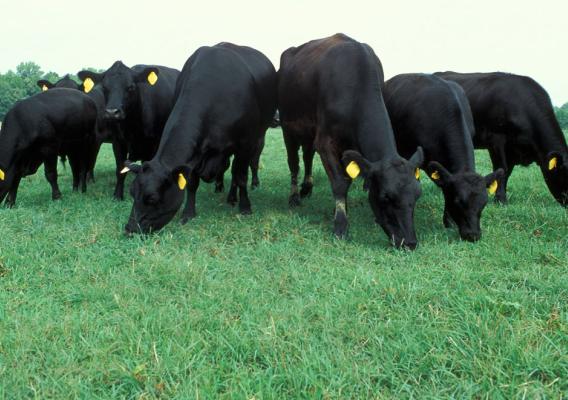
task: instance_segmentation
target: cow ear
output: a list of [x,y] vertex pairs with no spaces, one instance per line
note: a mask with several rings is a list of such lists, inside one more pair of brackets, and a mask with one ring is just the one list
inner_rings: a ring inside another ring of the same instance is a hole
[[54,86],[52,83],[47,80],[39,80],[36,82],[38,86],[42,91],[46,91],[49,89],[53,88]]
[[132,161],[126,160],[124,163],[124,167],[120,172],[121,174],[125,174],[129,172],[134,172],[132,173],[138,174],[141,170],[141,165],[130,162]]
[[179,190],[184,190],[186,187],[189,180],[190,172],[190,171],[189,167],[184,165],[174,169],[172,172],[172,177],[173,181],[178,185]]
[[414,168],[420,168],[424,162],[424,155],[423,148],[419,145],[416,151],[408,161],[409,161]]
[[147,67],[136,75],[135,80],[137,83],[141,83],[146,82],[153,86],[158,81],[159,69],[155,67]]
[[504,170],[500,168],[495,171],[489,174],[484,177],[485,185],[488,190],[489,194],[494,194],[497,190],[498,186],[498,182],[504,175]]
[[431,161],[427,167],[427,172],[429,176],[438,186],[442,186],[450,180],[452,175],[446,168],[439,163],[435,161]]
[[347,174],[354,180],[360,173],[362,177],[367,178],[369,175],[371,168],[371,163],[362,156],[358,151],[348,150],[343,153],[341,160]]
[[564,158],[559,152],[554,151],[549,153],[548,154],[546,158],[546,167],[548,171],[552,171],[557,169],[559,166],[563,165],[565,161]]
[[99,83],[103,79],[104,75],[103,73],[97,73],[86,70],[78,72],[78,76],[82,83],[82,89],[85,93],[89,93],[95,85]]

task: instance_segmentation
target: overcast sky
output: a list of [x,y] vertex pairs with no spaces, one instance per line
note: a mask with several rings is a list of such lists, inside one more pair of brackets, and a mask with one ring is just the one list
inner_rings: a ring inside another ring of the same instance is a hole
[[200,46],[225,41],[252,46],[265,53],[278,68],[280,53],[287,48],[340,31],[372,46],[382,62],[387,78],[403,72],[430,72],[452,70],[463,72],[504,71],[532,76],[548,91],[557,106],[568,101],[568,0],[515,1],[505,0],[460,0],[370,1],[270,0],[198,1],[147,0],[131,1],[109,0],[88,1],[40,0],[4,0],[0,6],[0,73],[15,68],[20,61],[36,61],[45,71],[76,72],[84,67],[108,68],[116,59],[130,65],[139,63],[158,64],[180,68],[191,53]]

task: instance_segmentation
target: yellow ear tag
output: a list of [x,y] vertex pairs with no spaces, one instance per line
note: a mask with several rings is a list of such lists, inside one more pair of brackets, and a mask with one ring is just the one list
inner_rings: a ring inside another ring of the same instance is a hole
[[1,181],[5,180],[5,175],[4,171],[0,169],[0,180],[3,180]]
[[151,85],[155,85],[156,81],[157,83],[158,78],[157,74],[153,71],[148,74],[147,79],[150,84]]
[[420,170],[421,169],[417,168],[415,170],[415,176],[416,180],[420,180]]
[[498,187],[498,183],[497,180],[494,180],[490,185],[488,188],[488,192],[493,195],[494,194],[495,194]]
[[93,80],[89,77],[85,79],[83,83],[85,93],[89,93],[95,85]]
[[346,168],[346,171],[349,176],[353,179],[357,178],[357,177],[360,173],[360,169],[356,162],[352,161],[351,161]]
[[557,159],[558,158],[554,157],[550,159],[548,165],[548,169],[551,170],[555,169],[557,165]]
[[42,91],[47,91],[48,89],[47,85],[43,85],[42,87]]
[[186,186],[187,182],[184,176],[180,173],[178,176],[178,181],[177,181],[179,189],[182,190],[184,190]]
[[440,178],[439,172],[438,171],[434,171],[431,175],[431,178],[434,180],[439,180]]

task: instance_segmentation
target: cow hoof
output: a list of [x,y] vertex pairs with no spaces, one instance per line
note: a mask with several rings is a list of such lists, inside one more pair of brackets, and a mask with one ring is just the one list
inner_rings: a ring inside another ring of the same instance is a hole
[[251,207],[246,207],[248,208],[241,208],[240,210],[240,214],[243,215],[251,215],[252,213],[252,211]]
[[301,185],[300,196],[302,198],[310,197],[312,193],[312,191],[313,185],[304,183]]
[[300,197],[298,193],[293,193],[289,198],[289,206],[292,207],[297,207],[301,205],[301,202]]
[[56,192],[58,193],[53,193],[52,196],[52,200],[59,200],[62,196],[60,192]]
[[260,183],[258,180],[253,180],[251,183],[251,189],[253,189],[253,190],[259,187]]
[[181,221],[180,219],[181,225],[184,225],[188,223],[188,222],[196,217],[196,214],[191,214],[193,215],[186,215],[182,216]]
[[337,239],[341,240],[345,240],[348,239],[348,233],[347,229],[340,229],[336,228],[334,231],[334,235]]
[[123,195],[119,195],[115,194],[113,195],[113,199],[119,201],[123,201],[124,199]]
[[506,198],[507,197],[498,197],[496,196],[494,200],[495,203],[498,204],[502,205],[506,205],[508,202]]
[[78,186],[73,186],[72,191],[74,192],[78,192]]

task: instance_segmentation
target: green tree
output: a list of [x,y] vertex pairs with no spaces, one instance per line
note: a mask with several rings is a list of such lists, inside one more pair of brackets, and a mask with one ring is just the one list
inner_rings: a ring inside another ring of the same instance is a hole
[[565,103],[562,107],[558,108],[555,107],[555,110],[556,116],[560,125],[562,129],[568,129],[568,103]]

